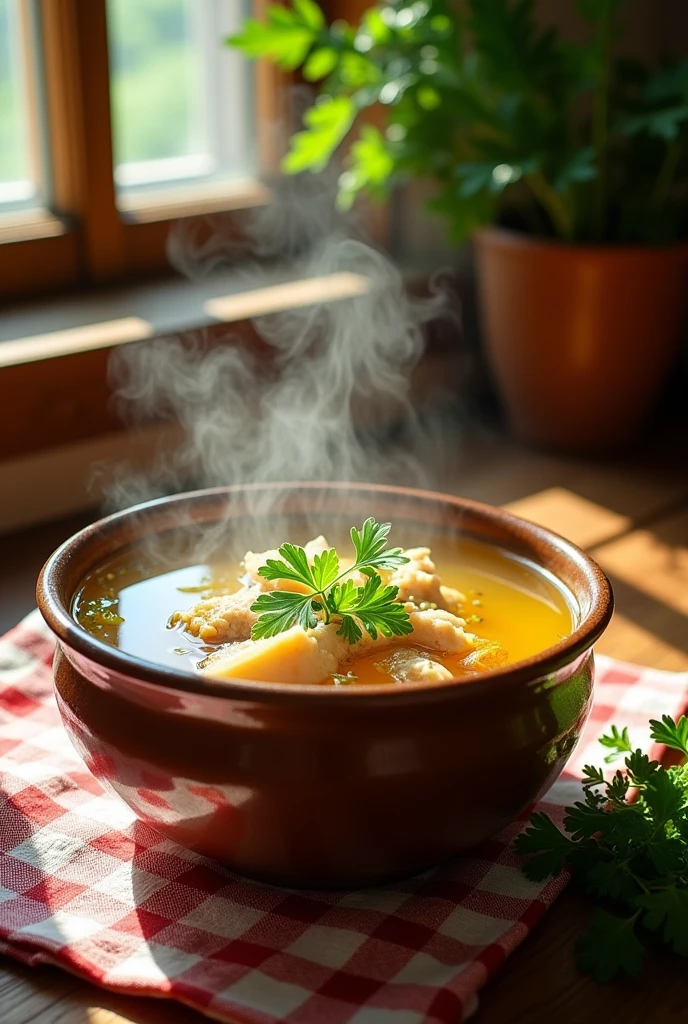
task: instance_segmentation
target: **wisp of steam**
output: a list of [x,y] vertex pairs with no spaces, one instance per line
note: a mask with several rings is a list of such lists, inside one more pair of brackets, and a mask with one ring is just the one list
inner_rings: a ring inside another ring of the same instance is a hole
[[[332,192],[328,187],[305,203],[289,182],[287,194],[258,215],[250,227],[256,253],[263,258],[281,237],[300,276],[357,275],[361,286],[353,297],[271,314],[254,324],[265,346],[249,345],[238,335],[210,343],[202,333],[192,338],[156,340],[121,348],[113,357],[110,370],[118,409],[129,424],[171,419],[182,427],[178,447],[161,453],[150,473],[134,475],[125,465],[108,470],[105,491],[110,507],[122,507],[156,495],[205,486],[270,481],[369,481],[434,487],[446,469],[446,455],[457,447],[445,439],[447,395],[434,394],[431,407],[417,408],[410,384],[424,347],[424,326],[447,312],[446,296],[439,287],[426,299],[410,299],[400,272],[388,258],[355,236],[351,224],[333,216]],[[217,237],[204,243],[203,252],[190,253],[189,237],[179,233],[172,239],[175,259],[191,277],[220,266],[222,247]],[[246,288],[262,286],[265,273],[256,262],[246,276]],[[297,239],[307,247],[298,254]]]

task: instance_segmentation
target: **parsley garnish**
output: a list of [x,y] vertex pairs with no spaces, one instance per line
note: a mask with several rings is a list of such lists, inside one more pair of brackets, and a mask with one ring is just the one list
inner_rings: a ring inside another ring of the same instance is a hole
[[[635,977],[641,969],[644,945],[651,934],[681,956],[688,956],[688,764],[665,768],[631,746],[627,729],[610,733],[599,741],[611,751],[604,761],[625,754],[625,769],[607,780],[600,768],[584,767],[584,799],[565,809],[564,827],[568,835],[563,834],[545,813],[532,814],[529,827],[516,839],[517,852],[532,856],[523,869],[528,877],[539,882],[567,867],[588,893],[601,900],[607,908],[595,910],[590,931],[580,939],[577,946],[579,967],[592,973],[598,981],[607,981],[622,972]],[[661,721],[651,720],[651,738],[688,757],[688,719],[684,716],[677,722],[665,714]]]
[[[303,629],[314,628],[320,621],[327,623],[334,621],[340,623],[337,633],[353,645],[362,638],[364,629],[374,640],[380,634],[385,637],[402,636],[413,632],[407,612],[397,600],[398,587],[384,586],[378,570],[393,570],[409,561],[399,548],[386,549],[391,524],[380,524],[370,517],[359,530],[353,527],[350,532],[355,551],[354,564],[340,572],[339,557],[334,548],[315,555],[311,565],[303,548],[287,542],[278,549],[281,559],[270,559],[257,571],[264,579],[297,582],[307,589],[306,594],[279,590],[260,595],[251,607],[260,616],[253,626],[251,635],[254,640],[274,636],[298,623]],[[363,586],[356,586],[350,576],[355,570],[369,577]]]

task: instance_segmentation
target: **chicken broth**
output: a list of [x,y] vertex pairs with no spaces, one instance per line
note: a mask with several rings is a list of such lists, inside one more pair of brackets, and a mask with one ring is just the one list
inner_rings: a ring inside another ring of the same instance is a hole
[[[434,562],[445,593],[460,591],[461,604],[451,612],[434,612],[462,624],[475,649],[455,651],[437,649],[438,645],[417,643],[419,628],[406,637],[397,637],[343,658],[337,671],[318,681],[339,686],[396,683],[418,679],[431,681],[451,676],[471,678],[488,667],[521,661],[555,644],[573,631],[576,614],[573,599],[559,582],[538,567],[496,547],[467,538],[456,540],[435,534],[430,537]],[[142,548],[131,548],[87,576],[76,597],[73,610],[76,620],[98,639],[138,658],[180,669],[203,671],[228,679],[229,673],[211,670],[222,650],[251,646],[250,640],[237,644],[210,642],[207,636],[194,635],[182,617],[211,599],[237,592],[247,567],[218,561],[203,565],[148,558]],[[423,604],[438,608],[411,595],[415,609],[432,616]],[[258,674],[243,678],[273,678]]]

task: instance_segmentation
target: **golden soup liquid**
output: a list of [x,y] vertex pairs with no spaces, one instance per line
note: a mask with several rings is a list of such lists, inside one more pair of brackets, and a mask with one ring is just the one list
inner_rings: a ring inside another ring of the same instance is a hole
[[[77,621],[99,639],[141,659],[189,671],[213,649],[175,628],[171,630],[167,624],[174,611],[186,609],[213,593],[213,587],[220,593],[238,589],[241,567],[221,563],[170,566],[159,561],[147,561],[142,549],[130,549],[87,577],[75,600],[73,612]],[[573,631],[576,616],[574,600],[556,579],[532,564],[498,548],[470,539],[451,540],[435,534],[429,539],[442,583],[460,590],[467,598],[462,613],[467,621],[466,629],[489,641],[497,641],[506,652],[508,664],[527,658],[553,645]],[[375,665],[381,656],[379,649],[345,666],[356,674],[356,685],[395,682]],[[467,671],[459,655],[445,655],[437,658],[457,676],[475,677],[476,670]],[[424,543],[420,536],[414,543]]]

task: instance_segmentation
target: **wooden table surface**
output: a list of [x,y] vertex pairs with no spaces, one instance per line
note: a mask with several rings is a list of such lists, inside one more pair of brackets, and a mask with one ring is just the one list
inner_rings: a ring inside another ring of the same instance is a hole
[[[525,517],[550,526],[589,550],[610,575],[618,602],[614,619],[596,649],[617,658],[670,670],[688,670],[688,447],[683,443],[667,446],[651,441],[628,457],[606,462],[555,457],[528,450],[509,440],[484,437],[459,459],[451,485],[444,481],[442,489],[497,504],[504,504]],[[642,979],[600,986],[575,969],[574,941],[591,913],[587,900],[567,889],[529,939],[524,942],[482,992],[474,1024],[598,1024],[679,1024],[688,1021],[686,961],[670,956],[648,955]],[[4,957],[0,959],[0,1024],[201,1024],[204,1017],[172,1002],[119,996],[99,989],[54,968],[25,968]],[[51,549],[89,517],[83,516],[0,540],[0,629],[5,629],[32,607],[34,575]]]

